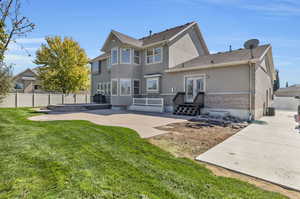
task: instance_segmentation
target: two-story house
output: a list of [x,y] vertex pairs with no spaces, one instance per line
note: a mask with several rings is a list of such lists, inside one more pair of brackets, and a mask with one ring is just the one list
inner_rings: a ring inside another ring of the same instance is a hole
[[191,102],[196,97],[197,93],[201,91],[205,93],[205,102],[203,111],[215,110],[226,111],[235,116],[246,118],[252,117],[257,118],[263,115],[265,108],[269,106],[272,99],[273,91],[273,83],[275,76],[271,47],[270,45],[259,46],[253,50],[253,57],[248,49],[242,49],[214,54],[210,54],[198,25],[194,22],[168,29],[158,33],[151,34],[140,39],[136,39],[119,32],[112,30],[108,36],[102,48],[103,54],[91,60],[92,74],[92,95],[99,93],[106,95],[113,108],[127,108],[132,107],[134,98],[158,98],[163,99],[164,111],[172,111],[173,107],[172,100],[177,92],[185,92],[185,98],[186,102]]

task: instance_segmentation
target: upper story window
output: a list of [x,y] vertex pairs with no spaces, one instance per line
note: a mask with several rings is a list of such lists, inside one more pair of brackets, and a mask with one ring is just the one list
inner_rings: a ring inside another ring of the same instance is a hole
[[111,69],[112,64],[111,63],[111,58],[109,56],[106,61],[107,63],[106,62],[108,71],[112,70]]
[[121,63],[124,64],[130,64],[131,62],[131,49],[129,48],[122,48],[121,51]]
[[161,47],[157,47],[155,48],[151,48],[147,49],[146,54],[146,64],[148,64],[161,63],[162,61],[162,49]]
[[91,65],[92,74],[98,74],[99,70],[98,62],[93,62]]
[[140,64],[140,51],[134,50],[134,64]]
[[98,73],[101,74],[102,70],[102,61],[98,61]]
[[114,65],[118,63],[118,48],[115,48],[111,49],[111,64]]

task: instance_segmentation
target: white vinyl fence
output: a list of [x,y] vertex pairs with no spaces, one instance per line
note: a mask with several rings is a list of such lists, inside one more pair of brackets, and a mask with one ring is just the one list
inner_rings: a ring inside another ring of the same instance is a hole
[[281,110],[285,110],[296,111],[298,110],[298,106],[300,105],[300,99],[297,99],[293,97],[275,97],[273,102],[272,106],[276,108],[275,109]]
[[39,93],[11,93],[5,97],[0,105],[0,107],[4,108],[4,107],[8,108],[15,107],[44,107],[49,105],[64,104],[76,104],[89,103],[91,102],[91,98],[89,94],[69,94],[67,95],[61,94]]

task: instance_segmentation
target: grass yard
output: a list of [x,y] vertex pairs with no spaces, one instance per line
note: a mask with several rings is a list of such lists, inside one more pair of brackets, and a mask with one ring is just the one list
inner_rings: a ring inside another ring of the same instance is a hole
[[34,114],[28,109],[0,109],[0,198],[64,198],[68,199],[77,198],[101,198],[110,199],[114,198],[139,199],[171,199],[175,198],[190,199],[200,198],[205,199],[219,199],[223,198],[230,199],[252,198],[258,199],[262,198],[271,199],[286,198],[278,194],[265,191],[247,183],[228,178],[215,176],[207,169],[186,158],[177,158],[142,139],[133,130],[117,127],[100,126],[84,121],[67,121],[35,122],[25,119]]

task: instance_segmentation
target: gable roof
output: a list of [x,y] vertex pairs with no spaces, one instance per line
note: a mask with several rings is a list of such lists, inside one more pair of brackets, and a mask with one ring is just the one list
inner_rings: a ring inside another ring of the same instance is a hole
[[174,39],[181,33],[196,24],[198,29],[197,33],[199,34],[200,40],[202,44],[204,49],[209,55],[208,50],[198,26],[196,22],[190,22],[183,25],[178,26],[156,33],[153,34],[139,39],[136,39],[123,33],[117,32],[119,31],[112,30],[106,40],[101,50],[104,51],[106,46],[108,43],[111,36],[112,35],[116,36],[122,43],[130,45],[139,48],[145,48],[150,45],[154,45],[158,43],[164,42],[168,42]]
[[132,46],[142,47],[143,43],[143,42],[134,38],[119,32],[118,31],[112,30],[111,33],[115,35],[122,43],[129,44],[134,45]]
[[37,68],[31,68],[33,69],[28,68],[14,76],[13,79],[14,80],[18,77],[25,73],[26,72],[30,72],[34,74],[35,76],[39,76],[38,75],[37,69],[40,67],[35,67]]
[[183,25],[178,26],[168,29],[165,30],[157,33],[155,33],[150,36],[151,35],[142,38],[138,40],[142,41],[143,45],[148,45],[154,43],[156,43],[162,41],[171,39],[173,37],[182,31],[190,25],[193,24],[195,24],[195,22],[190,22]]
[[213,54],[199,56],[195,58],[178,65],[168,70],[167,72],[174,72],[187,70],[192,69],[198,69],[214,67],[223,66],[228,64],[232,64],[237,63],[235,64],[248,63],[246,62],[260,59],[266,54],[267,50],[272,46],[268,44],[267,45],[263,45],[259,46],[253,50],[253,58],[251,58],[251,53],[249,49],[244,49],[234,50],[229,52],[225,52]]

